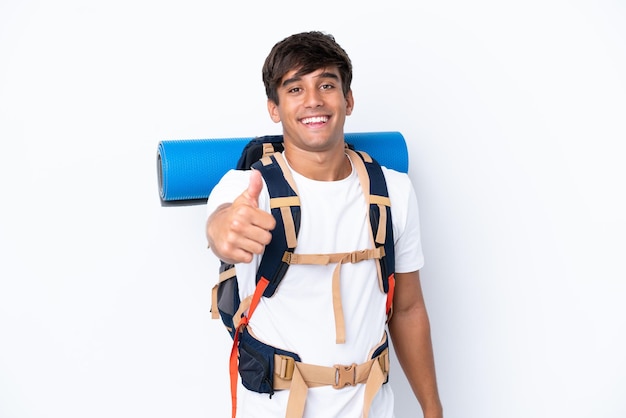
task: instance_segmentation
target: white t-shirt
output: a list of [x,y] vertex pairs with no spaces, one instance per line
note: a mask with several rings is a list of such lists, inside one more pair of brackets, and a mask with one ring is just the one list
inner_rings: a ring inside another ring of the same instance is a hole
[[[341,292],[347,342],[340,344],[335,343],[335,322],[332,305],[332,275],[335,265],[291,265],[272,298],[262,298],[248,326],[258,339],[273,346],[299,354],[304,363],[326,366],[360,364],[370,359],[371,351],[380,341],[384,333],[386,316],[385,311],[386,295],[380,289],[374,260],[368,260],[353,264],[344,264],[341,268]],[[292,170],[301,203],[301,224],[295,253],[312,254],[347,252],[371,248],[369,224],[366,205],[357,173],[354,169],[348,178],[339,181],[325,182],[308,179]],[[410,179],[406,174],[383,168],[391,202],[395,251],[395,272],[406,273],[419,270],[423,264],[417,201]],[[361,417],[363,404],[364,384],[337,390],[329,386],[309,389],[304,416],[309,418],[343,416],[348,417]],[[246,390],[240,384],[239,391],[238,417],[284,417],[287,403],[288,391],[276,391],[272,397]],[[248,187],[250,171],[231,170],[226,174],[212,192],[208,201],[208,210],[211,214],[220,203],[231,202]],[[253,293],[256,285],[255,278],[260,256],[255,256],[251,263],[235,265],[241,300]],[[393,418],[393,395],[389,386],[384,384],[371,405],[370,418]],[[265,184],[259,198],[259,207],[269,212],[269,197]]]

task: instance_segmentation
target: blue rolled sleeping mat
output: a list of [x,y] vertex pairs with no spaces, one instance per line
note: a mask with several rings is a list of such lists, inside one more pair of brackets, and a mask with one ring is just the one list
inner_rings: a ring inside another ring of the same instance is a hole
[[[205,203],[212,189],[226,172],[235,168],[243,150],[252,137],[236,138],[175,140],[165,140],[158,143],[157,160],[158,182],[162,206],[188,205]],[[408,172],[408,152],[403,135],[398,132],[368,132],[366,133],[345,133],[345,141],[357,150],[365,151],[382,165],[400,172]]]

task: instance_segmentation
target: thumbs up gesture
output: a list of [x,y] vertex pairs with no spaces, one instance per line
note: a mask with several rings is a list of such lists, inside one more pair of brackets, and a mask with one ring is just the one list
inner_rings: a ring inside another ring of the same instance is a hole
[[275,226],[275,219],[271,214],[259,209],[258,202],[263,183],[260,172],[252,170],[248,187],[245,191],[231,203],[219,206],[208,218],[206,229],[206,233],[210,249],[222,260],[229,263],[250,262],[254,254],[261,254],[271,239],[271,231]]
[[258,201],[261,190],[263,185],[261,175],[258,171],[252,169],[249,185],[247,190],[242,193],[241,197],[247,199],[249,204],[254,207],[258,208]]

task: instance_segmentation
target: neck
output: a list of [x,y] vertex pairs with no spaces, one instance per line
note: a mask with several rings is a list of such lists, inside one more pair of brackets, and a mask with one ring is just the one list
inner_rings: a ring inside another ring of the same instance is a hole
[[285,143],[285,156],[291,168],[301,175],[310,179],[318,181],[336,181],[344,179],[348,177],[352,171],[352,167],[348,157],[345,153],[343,143],[332,149],[323,152],[302,150]]

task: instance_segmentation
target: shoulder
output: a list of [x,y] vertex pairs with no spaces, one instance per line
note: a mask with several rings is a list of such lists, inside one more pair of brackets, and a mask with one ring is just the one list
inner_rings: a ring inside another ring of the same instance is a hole
[[383,167],[383,171],[391,203],[391,208],[394,225],[402,231],[407,225],[407,219],[416,218],[418,214],[418,207],[416,194],[410,177],[405,173]]
[[390,197],[392,200],[402,200],[403,196],[405,201],[408,196],[413,190],[413,186],[408,174],[397,171],[383,166],[382,168],[385,179]]
[[399,273],[412,272],[418,270],[423,266],[424,260],[421,244],[421,236],[419,218],[419,209],[416,194],[411,180],[408,174],[385,168],[383,168],[390,197],[395,247],[395,270]]
[[241,188],[241,186],[246,187],[250,177],[250,170],[228,170],[212,190],[209,196],[209,200],[217,198],[228,198],[230,192],[234,192],[235,198],[239,193],[233,191]]

